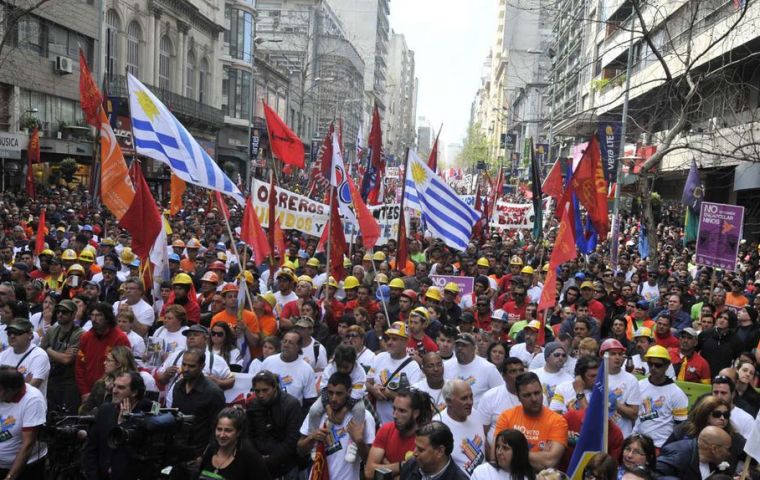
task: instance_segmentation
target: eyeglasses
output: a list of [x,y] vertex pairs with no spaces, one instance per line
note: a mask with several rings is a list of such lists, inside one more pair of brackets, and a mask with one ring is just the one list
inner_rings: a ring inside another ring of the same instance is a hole
[[552,354],[552,356],[558,358],[562,358],[567,357],[567,354],[558,352],[556,352]]
[[727,420],[729,420],[731,415],[730,416],[730,411],[716,411],[718,410],[711,412],[711,416],[716,419],[723,418]]
[[225,336],[225,332],[223,331],[211,331],[210,335],[214,337],[221,337]]
[[350,333],[346,335],[346,338],[361,338],[361,335],[357,333]]
[[664,362],[653,362],[649,361],[647,363],[650,368],[656,368],[658,369],[665,368],[668,364]]
[[626,453],[630,453],[635,455],[644,456],[646,455],[644,451],[640,449],[634,448],[630,446],[624,448],[623,452]]

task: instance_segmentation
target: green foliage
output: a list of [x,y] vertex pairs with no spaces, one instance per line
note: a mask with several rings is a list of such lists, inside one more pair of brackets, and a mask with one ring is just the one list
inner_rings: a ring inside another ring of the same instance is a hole
[[234,163],[230,161],[228,161],[224,163],[222,167],[228,177],[232,178],[236,177],[237,169]]
[[78,169],[78,165],[75,159],[71,157],[67,157],[62,160],[59,165],[60,171],[62,176],[66,182],[72,182],[76,173]]
[[457,160],[458,166],[470,166],[475,167],[480,162],[484,162],[488,163],[489,159],[488,154],[488,139],[481,129],[480,124],[476,123],[471,123],[468,129],[467,135],[464,140],[462,149]]

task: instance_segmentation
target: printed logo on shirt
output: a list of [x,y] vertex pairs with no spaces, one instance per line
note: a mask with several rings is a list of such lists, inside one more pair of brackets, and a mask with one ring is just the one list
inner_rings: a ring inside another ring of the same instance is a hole
[[16,422],[15,417],[11,416],[6,417],[0,416],[0,443],[8,440],[12,438],[12,434],[10,430],[15,426]]
[[467,383],[471,386],[472,386],[476,383],[477,379],[473,376],[465,377],[461,377],[460,375],[459,379]]
[[329,456],[336,452],[342,450],[342,446],[340,440],[342,438],[347,434],[346,428],[339,428],[333,427],[329,429],[329,443],[326,447],[326,456]]
[[278,375],[279,382],[283,391],[287,391],[285,389],[293,383],[293,379],[290,375],[280,376]]
[[641,421],[645,421],[654,419],[659,418],[661,410],[665,403],[665,397],[661,396],[656,399],[653,399],[649,397],[643,399],[642,405],[643,413],[639,417]]
[[471,476],[475,468],[483,462],[485,458],[484,453],[482,450],[483,446],[483,440],[479,435],[475,435],[475,437],[471,439],[466,438],[461,441],[461,451],[464,453],[468,460],[464,465],[464,469],[468,476]]

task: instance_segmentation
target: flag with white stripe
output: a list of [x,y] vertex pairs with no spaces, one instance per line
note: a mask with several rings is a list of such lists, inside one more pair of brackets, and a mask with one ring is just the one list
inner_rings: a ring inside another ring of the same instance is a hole
[[410,150],[405,182],[406,186],[404,202],[406,207],[419,209],[428,230],[450,247],[462,251],[467,248],[473,227],[480,217],[480,213],[467,205],[453,189],[449,186],[428,167],[426,162],[422,161],[414,151]]
[[176,176],[187,182],[232,196],[242,207],[246,203],[239,189],[177,119],[153,94],[150,90],[132,75],[128,73],[129,100],[134,136],[134,146],[137,153],[168,165]]

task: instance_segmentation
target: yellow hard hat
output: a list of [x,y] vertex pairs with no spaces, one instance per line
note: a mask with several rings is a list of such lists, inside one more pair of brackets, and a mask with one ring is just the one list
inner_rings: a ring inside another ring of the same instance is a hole
[[388,284],[388,278],[386,274],[382,273],[378,273],[375,277],[374,281],[380,284],[384,284],[382,285]]
[[77,272],[83,274],[85,274],[85,270],[83,266],[79,264],[73,264],[69,268],[68,267],[67,274],[71,274],[73,272]]
[[334,277],[330,276],[327,283],[328,285],[328,287],[333,287],[337,289],[338,288],[338,284]]
[[482,257],[477,260],[477,266],[486,267],[490,267],[490,262],[484,257]]
[[270,291],[263,294],[258,295],[272,307],[274,307],[276,303],[276,298],[274,294]]
[[647,327],[641,326],[633,332],[632,337],[634,338],[645,337],[650,339],[654,339],[654,337],[653,333],[651,329]]
[[239,274],[237,278],[240,279],[241,277],[244,278],[245,282],[248,283],[253,283],[254,279],[253,275],[250,270],[245,270]]
[[226,262],[227,260],[227,256],[225,252],[220,252],[222,251],[218,252],[217,253],[217,258],[219,261]]
[[[319,267],[320,265],[319,259],[312,257],[306,263],[307,266],[315,267]],[[345,259],[344,261],[344,267],[345,265]]]
[[410,315],[418,315],[422,317],[426,320],[429,320],[429,315],[428,310],[424,307],[420,306],[412,310],[412,311]]
[[365,253],[362,259],[364,261],[371,261],[372,259],[372,255],[368,252],[366,253]]
[[658,358],[666,360],[669,362],[671,361],[670,355],[665,347],[658,345],[654,345],[648,349],[645,355],[644,354],[644,359],[647,360],[651,358]]
[[298,283],[299,282],[306,282],[313,285],[313,278],[307,275],[302,275],[297,278]]
[[85,250],[83,250],[80,254],[78,258],[79,262],[80,261],[91,263],[94,262],[95,259],[93,254],[89,251]]
[[523,265],[523,261],[519,256],[515,255],[513,256],[512,256],[509,262],[510,265],[518,265],[522,266]]
[[76,252],[72,249],[67,249],[62,253],[61,260],[70,260],[75,261],[77,260],[77,256]]
[[50,249],[45,249],[41,252],[40,252],[39,256],[48,256],[55,257],[55,253]]
[[106,246],[110,246],[112,247],[116,245],[116,244],[115,240],[109,237],[106,238],[102,240],[101,241],[101,245]]
[[375,261],[381,261],[381,262],[386,260],[386,256],[384,252],[380,251],[373,253],[372,259]]
[[547,263],[543,265],[542,270],[544,272],[548,272],[549,270],[549,264]]
[[283,262],[282,267],[282,268],[286,268],[291,270],[292,271],[298,270],[297,269],[296,265],[292,262],[288,260],[287,260]]
[[[348,257],[344,257],[343,264],[344,268],[347,268],[352,267],[352,263],[350,259]],[[312,259],[311,258],[307,263],[308,266],[310,261],[311,262]],[[319,266],[317,261],[317,265],[314,266]],[[312,260],[316,260],[317,259],[314,259]]]
[[531,266],[527,265],[529,266],[525,266],[521,269],[521,273],[523,274],[530,275],[534,274],[534,270]]
[[427,290],[425,295],[427,299],[431,299],[437,301],[441,301],[441,298],[442,299],[440,290],[436,287],[435,287],[430,286]]
[[354,276],[349,276],[345,278],[344,283],[344,287],[343,285],[344,290],[349,290],[355,288],[357,288],[360,284],[359,280]]
[[454,282],[448,282],[444,287],[444,291],[450,291],[458,294],[460,290],[459,291],[459,286]]
[[129,264],[135,259],[135,255],[130,247],[124,247],[121,253],[120,257],[120,261],[124,264]]
[[172,282],[172,285],[190,285],[193,283],[191,278],[188,274],[184,273],[178,273],[174,278]]
[[405,287],[405,282],[400,278],[395,278],[390,281],[389,286],[391,288],[395,288],[402,289],[402,291]]

